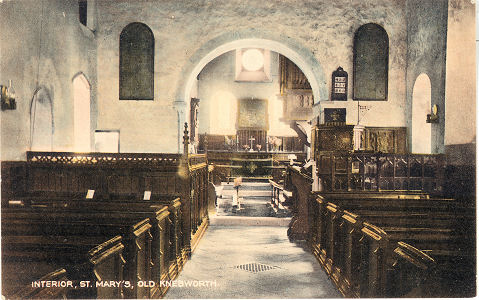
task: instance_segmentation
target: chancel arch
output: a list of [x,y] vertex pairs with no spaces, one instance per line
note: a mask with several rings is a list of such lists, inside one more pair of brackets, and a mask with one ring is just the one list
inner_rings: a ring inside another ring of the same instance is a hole
[[30,111],[30,142],[31,140],[30,149],[32,151],[52,151],[53,128],[54,130],[53,120],[52,100],[48,89],[44,87],[40,87],[35,91],[31,102]]
[[[256,48],[265,49],[276,52],[288,58],[300,68],[309,81],[315,103],[329,99],[326,84],[325,76],[322,67],[313,54],[308,48],[302,46],[301,43],[272,34],[254,32],[250,30],[239,32],[227,33],[204,44],[190,59],[183,72],[185,80],[180,84],[176,94],[176,99],[173,106],[179,111],[183,111],[186,113],[180,113],[178,123],[182,124],[189,119],[189,108],[190,93],[200,73],[207,64],[217,57],[227,52],[238,49]],[[178,135],[178,151],[181,151],[180,142],[180,135]]]
[[90,98],[91,87],[89,82],[83,73],[78,73],[73,80],[73,96],[74,118],[74,150],[77,152],[87,152],[91,151],[91,119],[90,115],[91,105],[91,96]]
[[431,154],[431,124],[426,122],[426,117],[431,111],[431,82],[427,74],[422,73],[417,77],[413,88],[412,107],[412,153],[420,153]]

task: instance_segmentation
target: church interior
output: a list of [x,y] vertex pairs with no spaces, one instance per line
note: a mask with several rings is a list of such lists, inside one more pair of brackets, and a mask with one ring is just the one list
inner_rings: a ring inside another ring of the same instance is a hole
[[313,298],[472,297],[476,295],[476,101],[475,0],[240,0],[112,0],[0,0],[1,194],[1,291],[5,299],[59,298]]

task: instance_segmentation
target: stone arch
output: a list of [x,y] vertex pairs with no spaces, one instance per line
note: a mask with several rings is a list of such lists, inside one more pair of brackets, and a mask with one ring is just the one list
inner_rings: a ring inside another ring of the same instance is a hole
[[45,87],[41,86],[34,91],[30,107],[30,151],[52,151],[54,126],[53,117],[53,108],[51,96],[49,90]]
[[78,152],[91,152],[91,85],[88,79],[81,71],[72,78],[73,90],[73,118],[74,128],[73,132],[74,136],[74,150]]
[[[301,43],[292,38],[275,33],[263,32],[253,29],[242,30],[244,31],[227,32],[203,44],[191,57],[183,69],[180,78],[181,78],[176,91],[174,105],[179,114],[179,124],[183,124],[188,119],[190,97],[189,95],[195,79],[200,72],[210,61],[224,53],[240,48],[264,48],[282,54],[295,63],[303,72],[310,82],[315,102],[329,100],[329,96],[327,90],[325,75],[321,65],[309,48],[304,47]],[[180,135],[178,141],[178,149],[181,150],[180,141]]]
[[412,124],[411,141],[412,139],[411,149],[413,153],[424,153],[429,154],[432,150],[432,133],[431,124],[426,122],[426,116],[431,110],[431,82],[429,76],[422,72],[416,79],[413,87],[412,100]]

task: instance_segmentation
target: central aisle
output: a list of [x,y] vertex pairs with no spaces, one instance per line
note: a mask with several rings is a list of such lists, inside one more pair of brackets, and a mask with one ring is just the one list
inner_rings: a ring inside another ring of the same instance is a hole
[[[287,235],[287,227],[281,226],[217,226],[211,225],[197,248],[174,284],[164,297],[169,299],[190,298],[337,298],[341,296],[322,269],[312,254],[300,244],[289,242]],[[188,284],[193,286],[184,287]]]

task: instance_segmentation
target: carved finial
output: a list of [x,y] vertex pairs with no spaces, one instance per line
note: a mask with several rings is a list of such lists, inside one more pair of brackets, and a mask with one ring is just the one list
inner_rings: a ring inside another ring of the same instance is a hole
[[188,148],[189,144],[188,127],[188,123],[186,122],[185,121],[184,128],[184,134],[183,138],[184,150],[184,154],[187,154],[189,152]]
[[208,135],[209,134],[205,133],[204,144],[204,151],[207,152],[208,148]]

